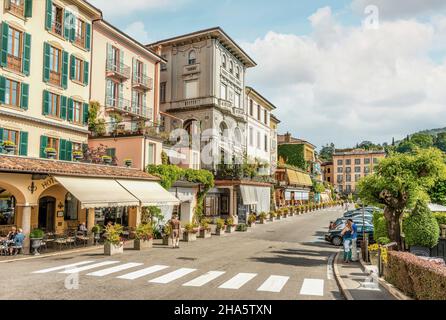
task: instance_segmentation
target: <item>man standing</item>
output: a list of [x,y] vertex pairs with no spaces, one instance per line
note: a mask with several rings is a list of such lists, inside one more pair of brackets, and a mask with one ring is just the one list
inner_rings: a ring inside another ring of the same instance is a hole
[[179,219],[177,214],[173,214],[172,219],[171,218],[170,223],[172,231],[173,248],[179,248],[180,235],[181,229],[181,223]]
[[357,230],[357,226],[353,221],[352,219],[349,219],[350,222],[352,227],[352,262],[356,262],[358,261],[357,248],[357,238],[358,234]]

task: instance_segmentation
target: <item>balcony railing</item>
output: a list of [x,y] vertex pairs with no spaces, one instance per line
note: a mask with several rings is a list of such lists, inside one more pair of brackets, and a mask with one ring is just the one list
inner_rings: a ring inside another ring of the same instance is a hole
[[120,97],[115,97],[107,96],[106,99],[106,108],[112,108],[118,111],[127,112],[131,112],[132,110],[132,106],[130,100],[125,99]]
[[115,61],[109,60],[108,60],[106,64],[106,68],[107,76],[111,77],[115,77],[121,79],[121,80],[130,78],[130,67],[124,64],[120,63],[116,63]]
[[63,23],[59,21],[53,21],[52,27],[51,31],[58,35],[63,36]]
[[137,102],[133,101],[132,103],[132,107],[130,112],[134,115],[142,117],[147,119],[151,119],[152,117],[152,110],[153,109],[144,107],[143,105]]
[[133,86],[139,88],[146,90],[153,90],[153,79],[145,75],[141,74],[134,73],[133,76]]
[[5,1],[5,9],[15,14],[20,16],[24,16],[24,1],[20,1],[20,4],[13,3],[12,1]]
[[49,82],[54,85],[60,86],[61,84],[61,74],[53,71],[50,71],[50,75]]
[[7,60],[8,60],[7,64],[9,69],[19,72],[22,72],[22,59],[18,57],[8,54]]

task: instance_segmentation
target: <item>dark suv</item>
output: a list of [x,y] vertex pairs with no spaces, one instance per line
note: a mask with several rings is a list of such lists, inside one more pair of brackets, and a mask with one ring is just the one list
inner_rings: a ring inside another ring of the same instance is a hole
[[[341,228],[337,228],[332,230],[331,230],[325,235],[325,239],[327,242],[331,242],[332,244],[336,246],[340,246],[343,244],[343,240],[341,234],[341,233],[343,229]],[[366,224],[365,227],[365,232],[368,236],[370,243],[374,243],[373,234],[374,230],[373,225],[370,225]],[[364,228],[362,224],[357,224],[357,230],[358,236],[357,238],[358,242],[363,240],[363,228]]]

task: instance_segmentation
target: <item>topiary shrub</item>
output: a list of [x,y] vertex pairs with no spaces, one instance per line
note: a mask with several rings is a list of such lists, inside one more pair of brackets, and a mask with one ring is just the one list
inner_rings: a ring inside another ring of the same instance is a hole
[[420,246],[432,248],[438,244],[440,235],[439,232],[439,227],[437,221],[432,214],[432,213],[424,201],[418,200],[416,205],[414,209],[409,217],[403,221],[403,228],[407,246]]

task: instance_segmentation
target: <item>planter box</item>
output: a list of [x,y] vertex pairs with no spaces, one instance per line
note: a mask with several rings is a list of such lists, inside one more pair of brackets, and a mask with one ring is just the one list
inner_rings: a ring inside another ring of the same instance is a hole
[[151,239],[147,241],[139,240],[134,240],[134,250],[136,250],[141,251],[141,250],[153,248],[153,239]]
[[212,234],[211,236],[211,231],[209,230],[200,230],[199,238],[208,239],[206,238],[211,238]]
[[171,236],[167,236],[169,237],[163,237],[163,245],[172,246],[173,246],[173,240]]
[[267,222],[267,220],[265,219],[260,219],[259,222],[259,224],[266,224]]
[[370,263],[375,266],[378,266],[378,253],[376,252],[372,253],[372,252],[369,253],[370,259]]
[[228,233],[235,233],[236,229],[236,226],[227,226],[226,231]]
[[104,248],[104,254],[107,256],[111,256],[119,254],[123,254],[124,250],[124,246],[122,242],[120,245],[114,245],[109,243],[105,243]]
[[277,216],[276,218],[277,220],[281,220],[282,218],[282,216]]
[[275,222],[276,218],[272,217],[270,218],[270,222]]
[[218,236],[224,236],[226,233],[226,229],[216,229],[216,233],[214,233]]
[[247,225],[251,228],[255,228],[256,224],[257,223],[252,223]]
[[191,233],[185,232],[183,235],[183,240],[186,242],[193,242],[197,240],[197,234],[195,233]]

